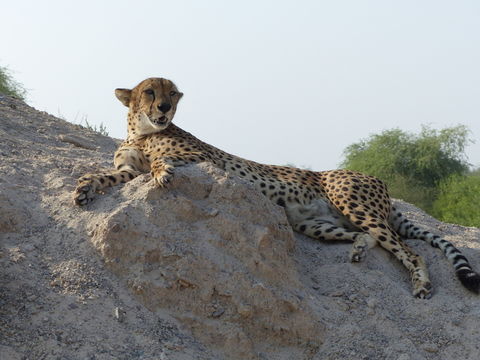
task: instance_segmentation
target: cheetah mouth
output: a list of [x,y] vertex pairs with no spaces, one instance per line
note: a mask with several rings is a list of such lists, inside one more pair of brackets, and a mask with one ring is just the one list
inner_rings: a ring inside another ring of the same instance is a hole
[[169,119],[165,116],[161,116],[161,117],[152,121],[155,125],[159,125],[162,126],[167,124],[168,120]]

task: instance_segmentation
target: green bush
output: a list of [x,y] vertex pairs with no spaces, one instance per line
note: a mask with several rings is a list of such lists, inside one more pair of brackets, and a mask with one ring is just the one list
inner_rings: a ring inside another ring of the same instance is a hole
[[399,129],[387,130],[356,143],[348,146],[344,152],[345,159],[340,166],[345,168],[376,176],[386,182],[392,196],[401,198],[418,206],[427,211],[431,211],[434,202],[438,194],[438,184],[454,174],[464,174],[468,172],[468,164],[464,151],[466,145],[470,142],[468,129],[462,125],[453,127],[437,130],[424,126],[419,135],[406,132]]
[[480,175],[474,175],[464,176],[454,175],[439,184],[439,193],[438,197],[433,204],[433,215],[446,222],[454,223],[463,225],[480,227],[480,213],[479,209],[480,199]]
[[409,203],[415,204],[418,207],[428,212],[432,208],[433,202],[437,195],[437,188],[424,186],[416,183],[410,179],[400,175],[395,176],[397,177],[392,177],[387,183],[387,185],[390,195],[395,198],[401,199]]
[[0,93],[8,95],[13,96],[22,100],[25,100],[26,92],[25,88],[21,84],[14,80],[9,71],[6,67],[0,67]]

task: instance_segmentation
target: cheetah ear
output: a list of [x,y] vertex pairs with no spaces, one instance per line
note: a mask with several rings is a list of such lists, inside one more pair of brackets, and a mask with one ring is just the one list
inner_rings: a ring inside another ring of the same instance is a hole
[[115,89],[115,94],[118,99],[127,107],[129,107],[129,105],[131,97],[132,90],[128,89],[119,88]]

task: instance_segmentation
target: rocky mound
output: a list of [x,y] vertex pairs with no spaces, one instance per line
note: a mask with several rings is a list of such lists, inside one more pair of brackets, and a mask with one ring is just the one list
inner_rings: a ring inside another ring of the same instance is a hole
[[[0,95],[0,290],[0,354],[2,359],[385,359],[479,359],[480,298],[462,289],[444,255],[422,242],[409,241],[410,245],[426,258],[435,292],[431,301],[413,299],[406,270],[382,249],[372,249],[363,264],[348,263],[349,243],[318,242],[292,232],[282,208],[271,203],[247,184],[207,164],[179,168],[173,183],[167,190],[155,189],[148,174],[106,192],[85,208],[74,207],[71,193],[79,176],[96,169],[110,168],[116,141],[35,110],[20,101]],[[442,234],[464,252],[476,268],[480,268],[480,229],[440,223],[410,205],[397,201],[397,207],[428,230]]]

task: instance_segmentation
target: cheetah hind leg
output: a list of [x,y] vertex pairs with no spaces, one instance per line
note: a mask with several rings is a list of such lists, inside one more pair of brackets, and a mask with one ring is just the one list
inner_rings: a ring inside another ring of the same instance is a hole
[[353,262],[360,262],[366,257],[367,250],[376,246],[377,242],[373,237],[366,233],[356,231],[352,231],[340,226],[335,225],[321,217],[310,217],[304,220],[296,221],[290,217],[289,220],[296,231],[315,239],[331,241],[333,240],[352,241],[353,243],[350,253],[350,260]]

